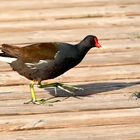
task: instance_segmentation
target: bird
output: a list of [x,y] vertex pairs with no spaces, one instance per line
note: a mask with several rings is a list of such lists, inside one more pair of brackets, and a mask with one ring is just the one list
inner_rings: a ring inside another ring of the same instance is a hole
[[36,43],[20,47],[15,45],[3,44],[2,44],[0,56],[0,61],[8,62],[14,71],[25,77],[31,81],[29,85],[31,94],[31,100],[30,102],[34,104],[47,104],[48,102],[47,100],[43,99],[38,99],[35,92],[34,85],[37,84],[38,88],[54,87],[55,89],[55,94],[57,94],[56,89],[57,88],[63,89],[64,90],[72,94],[72,90],[79,90],[83,89],[81,88],[60,83],[41,84],[43,83],[40,83],[44,80],[52,79],[57,77],[79,64],[83,59],[87,53],[91,48],[96,48],[94,47],[100,48],[101,46],[98,41],[98,38],[94,35],[87,35],[83,40],[76,44],[71,44],[63,42],[48,42]]

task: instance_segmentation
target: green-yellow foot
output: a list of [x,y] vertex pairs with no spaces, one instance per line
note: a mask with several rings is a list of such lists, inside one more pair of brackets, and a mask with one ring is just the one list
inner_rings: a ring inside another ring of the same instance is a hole
[[82,91],[85,89],[77,87],[76,86],[70,85],[59,83],[52,83],[50,84],[40,84],[39,83],[38,88],[55,88],[55,95],[57,95],[57,91],[56,88],[58,88],[67,92],[71,94],[73,94],[75,90],[76,91],[80,91],[78,90]]
[[49,98],[45,100],[46,99],[38,99],[36,96],[34,88],[34,81],[31,81],[30,85],[31,97],[31,101],[26,102],[25,104],[34,103],[32,104],[43,105],[52,105],[52,103],[57,102],[60,100],[52,100],[50,99],[55,98],[53,97]]
[[61,101],[59,100],[51,100],[53,101],[49,100],[53,98],[49,98],[49,99],[44,100],[46,99],[37,99],[35,100],[31,99],[30,101],[23,103],[26,104],[30,104],[30,103],[38,105],[43,105],[52,106],[53,104],[53,103]]

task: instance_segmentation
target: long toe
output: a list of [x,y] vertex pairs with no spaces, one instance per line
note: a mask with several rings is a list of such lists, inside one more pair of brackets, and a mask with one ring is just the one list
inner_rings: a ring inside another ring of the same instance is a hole
[[61,101],[57,99],[58,100],[51,100],[56,97],[50,97],[52,98],[44,99],[36,99],[35,101],[31,100],[27,102],[23,103],[26,104],[30,104],[43,105],[52,106],[53,104],[53,103]]
[[55,90],[55,96],[57,96],[57,92],[56,88],[58,88],[73,95],[74,95],[74,92],[77,91],[82,91],[85,89],[71,85],[69,85],[61,83],[51,83],[49,84],[38,84],[38,88],[54,88]]
[[73,91],[83,91],[85,89],[78,87],[72,85],[62,84],[61,83],[61,87],[63,87],[63,88],[68,90],[72,92]]

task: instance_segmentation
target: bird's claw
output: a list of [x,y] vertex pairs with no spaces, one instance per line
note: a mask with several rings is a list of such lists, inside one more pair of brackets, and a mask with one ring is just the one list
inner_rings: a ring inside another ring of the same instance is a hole
[[30,103],[38,105],[42,105],[53,106],[54,101],[55,102],[59,102],[61,100],[52,100],[51,102],[50,98],[48,99],[44,100],[46,99],[41,99],[31,100],[27,102],[23,103],[26,104],[30,104]]

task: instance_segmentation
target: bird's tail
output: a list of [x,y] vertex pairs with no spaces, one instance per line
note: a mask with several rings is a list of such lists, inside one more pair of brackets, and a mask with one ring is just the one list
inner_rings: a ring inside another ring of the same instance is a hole
[[2,48],[0,48],[2,52],[0,54],[0,61],[6,62],[7,63],[11,63],[17,59],[18,58],[14,58],[14,54],[16,51],[15,52],[16,47],[6,44],[2,44]]
[[16,46],[6,44],[2,44],[2,46],[1,51],[7,56],[13,57],[17,57],[17,55],[18,47]]

